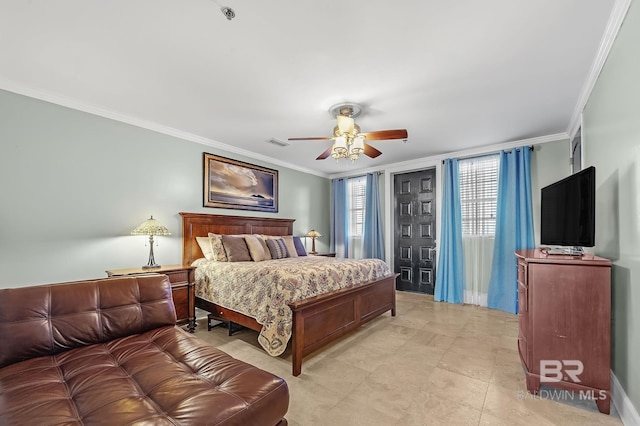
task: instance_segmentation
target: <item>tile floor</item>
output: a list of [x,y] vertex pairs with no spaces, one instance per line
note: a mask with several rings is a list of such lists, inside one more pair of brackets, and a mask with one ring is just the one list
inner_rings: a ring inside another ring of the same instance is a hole
[[516,348],[517,319],[514,315],[475,306],[436,303],[431,296],[400,292],[397,296],[397,317],[392,317],[387,313],[305,359],[302,374],[296,378],[291,375],[290,351],[275,359],[266,354],[257,343],[257,333],[244,329],[228,338],[227,330],[219,327],[207,333],[206,316],[198,321],[197,336],[213,344],[233,356],[283,377],[290,387],[290,407],[287,416],[290,425],[522,425],[606,425],[621,424],[612,404],[612,416],[600,414],[592,401],[557,401],[535,397],[526,392],[524,375]]

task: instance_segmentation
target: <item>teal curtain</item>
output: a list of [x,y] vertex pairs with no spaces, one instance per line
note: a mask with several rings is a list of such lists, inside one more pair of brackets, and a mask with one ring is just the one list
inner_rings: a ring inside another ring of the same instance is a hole
[[349,253],[348,246],[348,225],[347,180],[343,178],[331,180],[330,221],[331,232],[330,243],[330,251],[335,252],[337,257],[347,258]]
[[530,167],[531,152],[529,147],[524,147],[508,152],[501,152],[500,157],[500,165],[498,181],[498,187],[495,242],[488,293],[488,307],[512,313],[518,313],[517,298],[517,265],[514,252],[519,249],[535,248],[532,207]]
[[379,178],[377,173],[367,173],[366,178],[365,203],[365,214],[363,226],[363,258],[377,258],[385,261],[384,244],[384,239],[381,209],[379,183]]
[[464,256],[462,242],[462,218],[460,196],[459,167],[457,159],[447,159],[444,163],[443,172],[444,176],[442,202],[442,225],[440,242],[441,242],[434,294],[435,301],[445,301],[451,303],[463,303],[465,283]]

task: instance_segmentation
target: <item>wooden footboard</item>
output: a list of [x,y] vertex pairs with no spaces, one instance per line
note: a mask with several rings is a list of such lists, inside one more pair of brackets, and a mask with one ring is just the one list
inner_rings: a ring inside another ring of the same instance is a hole
[[[397,274],[393,274],[386,277],[350,288],[335,291],[289,304],[293,312],[292,348],[293,358],[292,374],[297,377],[301,372],[302,361],[303,357],[372,319],[390,310],[393,317],[396,313],[395,282]],[[220,234],[249,234],[292,235],[294,219],[268,218],[203,214],[181,212],[183,223],[182,229],[183,241],[183,264],[188,265],[203,255],[196,240],[196,236],[207,236],[209,232]],[[236,323],[257,331],[263,327],[253,318],[196,297],[195,305],[225,320]]]
[[[394,274],[375,281],[366,282],[351,288],[338,290],[289,304],[293,314],[293,324],[291,341],[292,353],[292,375],[297,376],[301,374],[302,368],[302,361],[305,356],[384,313],[390,310],[392,317],[396,315],[395,281],[398,274]],[[224,320],[239,324],[256,331],[261,332],[262,326],[255,319],[196,297],[196,306],[207,311]]]
[[292,355],[292,373],[295,377],[301,374],[303,357],[356,328],[362,324],[390,310],[393,317],[396,313],[395,282],[398,273],[375,281],[364,283],[353,288],[339,290],[289,304],[293,312]]

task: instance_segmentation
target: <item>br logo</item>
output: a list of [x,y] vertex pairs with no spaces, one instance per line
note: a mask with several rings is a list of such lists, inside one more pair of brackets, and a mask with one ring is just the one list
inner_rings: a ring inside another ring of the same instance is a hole
[[584,371],[584,364],[579,360],[540,360],[540,382],[550,382],[571,381],[575,383],[580,383],[581,381],[578,376]]

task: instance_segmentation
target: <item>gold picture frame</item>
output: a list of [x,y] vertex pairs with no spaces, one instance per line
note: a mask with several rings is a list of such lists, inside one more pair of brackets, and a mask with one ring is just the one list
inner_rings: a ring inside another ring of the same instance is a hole
[[270,212],[274,213],[278,212],[278,170],[267,168],[203,152],[204,196],[203,203],[204,207],[224,208],[231,209]]

